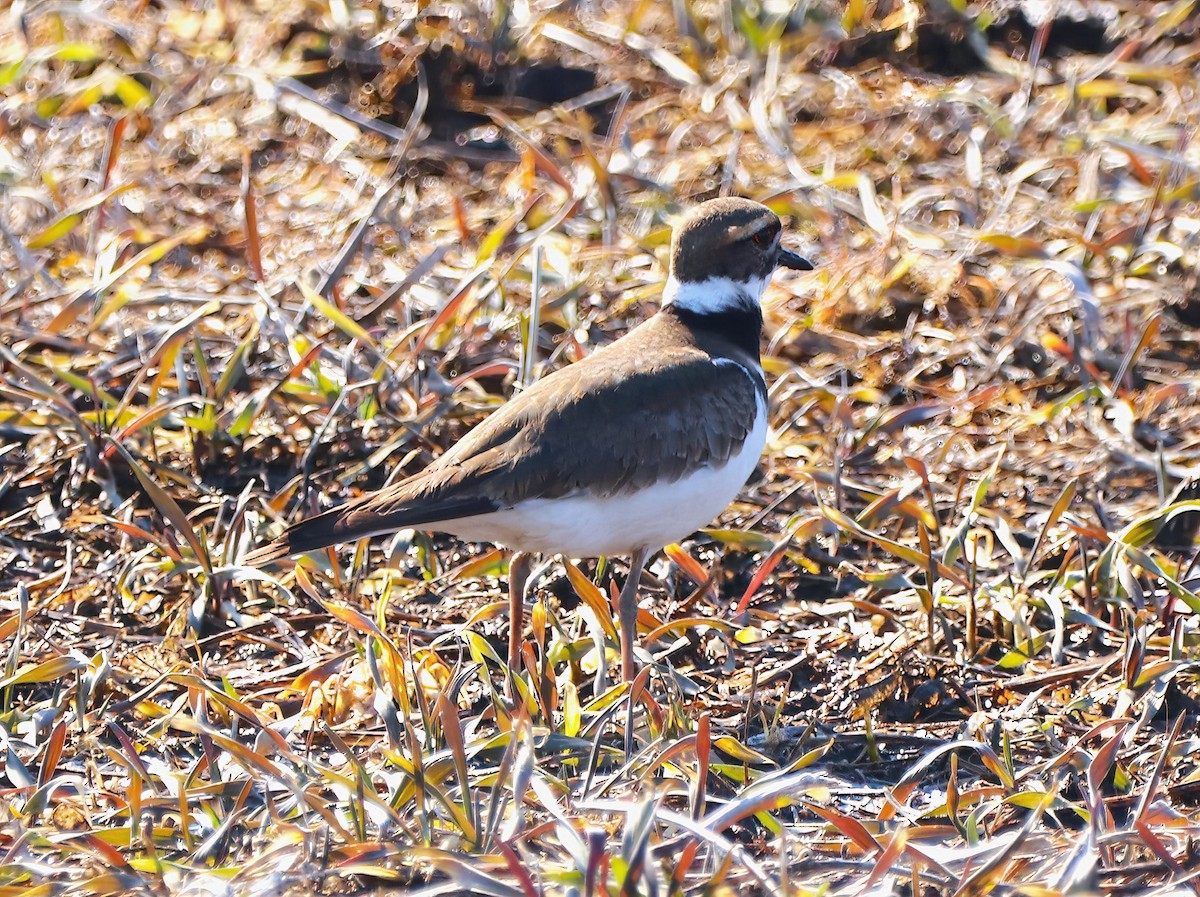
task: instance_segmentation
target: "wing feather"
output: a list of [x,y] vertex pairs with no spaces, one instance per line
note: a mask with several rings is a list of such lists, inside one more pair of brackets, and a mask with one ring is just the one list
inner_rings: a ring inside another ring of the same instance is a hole
[[637,490],[662,481],[676,481],[702,465],[721,466],[728,462],[755,424],[760,402],[765,403],[765,386],[758,371],[747,365],[712,356],[674,334],[663,334],[660,315],[614,345],[542,379],[478,425],[425,470],[393,486],[291,526],[277,541],[248,557],[250,562],[267,560],[407,527],[437,528],[437,523],[484,513],[534,498],[552,499],[582,492],[603,497]]

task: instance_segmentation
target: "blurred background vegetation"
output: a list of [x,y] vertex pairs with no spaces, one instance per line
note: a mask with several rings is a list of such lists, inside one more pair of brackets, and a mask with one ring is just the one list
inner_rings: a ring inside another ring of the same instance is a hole
[[[1197,18],[1193,2],[631,2],[31,2],[0,12],[0,629],[3,638],[0,890],[4,893],[350,893],[396,887],[517,897],[545,894],[1194,894],[1200,860],[1196,557],[1197,353]],[[767,297],[764,361],[772,391],[772,435],[758,473],[718,524],[658,556],[644,588],[639,640],[653,661],[632,688],[617,684],[610,564],[553,563],[537,577],[524,670],[503,669],[505,553],[414,532],[263,575],[237,561],[289,520],[420,468],[511,394],[518,380],[577,360],[656,308],[672,221],[694,202],[725,193],[768,202],[818,271],[778,276]]]

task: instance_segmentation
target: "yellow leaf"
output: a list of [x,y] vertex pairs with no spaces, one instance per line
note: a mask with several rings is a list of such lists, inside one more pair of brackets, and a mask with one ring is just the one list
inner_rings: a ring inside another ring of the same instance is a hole
[[347,335],[362,342],[371,347],[375,346],[374,341],[366,330],[354,320],[348,316],[306,284],[300,280],[298,284],[306,300]]
[[40,249],[50,245],[67,235],[82,221],[83,215],[79,213],[67,213],[55,219],[52,223],[29,239],[26,244],[26,248],[32,250]]
[[0,688],[6,688],[13,685],[35,682],[51,682],[77,670],[86,667],[86,662],[79,658],[69,655],[62,655],[38,664],[27,665],[19,669],[16,673],[0,682]]
[[730,735],[722,735],[714,740],[713,745],[727,755],[743,762],[769,764],[770,760],[762,754],[742,744]]
[[763,640],[763,634],[761,630],[756,627],[746,627],[737,631],[734,637],[739,644],[753,644]]
[[115,79],[115,84],[112,85],[113,91],[123,105],[132,110],[141,110],[149,107],[153,101],[153,96],[149,90],[133,77],[122,74]]
[[90,62],[102,58],[104,54],[99,47],[88,44],[75,42],[67,42],[59,45],[51,51],[50,56],[60,61],[71,62]]
[[1017,257],[1025,257],[1044,258],[1046,254],[1043,243],[1032,239],[997,233],[979,235],[977,239],[994,247],[1006,255]]

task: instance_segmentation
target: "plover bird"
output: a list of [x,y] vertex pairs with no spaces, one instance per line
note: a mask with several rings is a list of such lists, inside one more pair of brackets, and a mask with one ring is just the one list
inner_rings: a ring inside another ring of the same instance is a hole
[[543,378],[507,402],[422,471],[402,481],[290,526],[280,537],[243,560],[253,566],[355,540],[411,528],[449,533],[466,541],[497,543],[518,551],[510,563],[510,665],[514,674],[520,667],[524,585],[529,553],[558,553],[569,557],[632,556],[630,570],[618,601],[623,676],[633,680],[639,580],[648,555],[710,523],[743,488],[763,451],[767,430],[767,392],[759,355],[762,322],[761,296],[778,266],[811,271],[810,262],[781,246],[781,221],[768,207],[746,199],[722,198],[698,204],[675,230],[661,310],[615,342]]

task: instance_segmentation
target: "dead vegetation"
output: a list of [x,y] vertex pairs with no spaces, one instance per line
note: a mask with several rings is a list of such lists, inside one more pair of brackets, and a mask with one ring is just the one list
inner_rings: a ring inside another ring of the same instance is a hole
[[[0,565],[3,894],[351,892],[394,886],[510,897],[555,893],[1187,894],[1200,887],[1196,570],[1197,342],[1197,19],[1191,3],[1058,4],[1045,24],[1018,5],[728,3],[395,5],[27,3],[8,12],[0,59]],[[531,342],[539,371],[567,364],[654,310],[672,219],[691,203],[723,192],[769,201],[819,271],[775,278],[764,343],[775,427],[758,476],[715,528],[659,556],[645,585],[639,640],[655,659],[631,689],[615,685],[616,642],[606,566],[553,564],[539,575],[517,708],[504,701],[503,552],[417,533],[337,552],[271,578],[237,563],[285,521],[424,465],[512,392]]]

